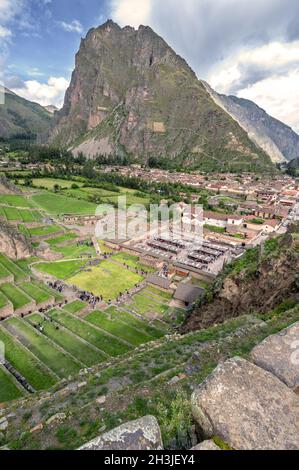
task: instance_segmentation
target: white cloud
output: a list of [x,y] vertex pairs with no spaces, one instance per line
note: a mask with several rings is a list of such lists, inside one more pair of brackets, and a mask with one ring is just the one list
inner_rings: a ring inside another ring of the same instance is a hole
[[37,68],[35,67],[31,68],[30,67],[27,71],[27,75],[33,77],[34,77],[44,76],[44,73]]
[[74,32],[79,34],[83,33],[83,27],[79,20],[73,20],[72,22],[68,23],[64,21],[59,21],[58,24],[67,32]]
[[22,11],[22,9],[24,5],[24,1],[22,0],[0,0],[0,23],[5,24],[7,24],[13,18]]
[[12,91],[24,98],[31,101],[36,102],[44,106],[51,104],[60,107],[62,106],[65,92],[70,82],[63,77],[50,77],[47,83],[41,83],[36,80],[25,81],[22,88],[12,88]]
[[222,93],[228,93],[231,91],[242,87],[242,82],[247,80],[251,82],[263,80],[268,76],[279,74],[285,74],[295,67],[299,66],[299,40],[288,43],[281,43],[277,41],[258,47],[243,49],[232,55],[213,68],[207,79],[216,90]]
[[208,79],[211,86],[219,92],[227,94],[233,93],[240,97],[252,100],[265,110],[271,115],[291,126],[298,132],[299,126],[299,40],[288,43],[281,43],[276,41],[259,47],[243,50],[228,58],[219,65],[213,69]]
[[11,37],[12,33],[11,30],[10,30],[5,27],[0,25],[0,38],[6,38],[6,39],[10,37]]
[[290,125],[293,129],[299,133],[299,79],[299,66],[297,70],[291,71],[284,76],[274,76],[258,82],[245,88],[240,90],[237,94],[239,96],[256,102],[270,114],[278,118],[282,121]]
[[137,27],[141,24],[145,25],[148,23],[151,9],[152,5],[152,0],[112,0],[111,12],[113,19],[117,22],[122,26],[131,25],[129,26]]

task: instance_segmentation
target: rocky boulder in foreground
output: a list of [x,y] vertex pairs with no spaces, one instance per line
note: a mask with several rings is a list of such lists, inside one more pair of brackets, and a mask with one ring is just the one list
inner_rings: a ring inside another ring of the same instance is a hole
[[80,448],[80,450],[163,450],[163,444],[160,429],[156,418],[152,416],[146,416],[137,420],[126,423],[98,437]]
[[233,448],[239,450],[253,450],[279,449],[284,450],[299,449],[299,397],[277,378],[268,372],[241,358],[233,358],[218,366],[213,372],[192,396],[192,408],[194,417],[205,438],[217,436]]
[[295,391],[299,391],[299,321],[293,325],[278,333],[267,338],[253,349],[251,353],[251,357],[255,364],[270,372],[276,376],[288,386]]

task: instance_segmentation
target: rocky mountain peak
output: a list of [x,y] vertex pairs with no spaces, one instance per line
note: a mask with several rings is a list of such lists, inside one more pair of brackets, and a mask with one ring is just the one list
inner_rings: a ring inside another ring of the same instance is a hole
[[95,29],[91,29],[82,41],[76,57],[76,65],[69,88],[66,93],[64,106],[62,110],[55,114],[54,125],[50,133],[50,141],[72,148],[75,154],[81,151],[89,157],[100,155],[116,155],[120,158],[127,157],[143,162],[152,157],[162,157],[189,166],[204,166],[213,162],[218,166],[224,165],[224,160],[233,161],[236,168],[239,163],[269,165],[270,161],[261,149],[251,142],[247,135],[212,99],[185,60],[175,53],[164,40],[149,27],[142,25],[137,29],[127,26],[122,28],[109,19],[106,23]]

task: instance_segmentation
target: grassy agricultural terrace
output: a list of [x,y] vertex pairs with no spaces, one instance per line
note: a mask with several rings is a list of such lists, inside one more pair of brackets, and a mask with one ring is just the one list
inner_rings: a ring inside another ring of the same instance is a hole
[[[65,281],[68,285],[74,285],[80,289],[90,292],[98,296],[103,296],[104,301],[114,300],[122,293],[133,288],[138,284],[145,280],[145,275],[139,274],[143,271],[148,272],[154,271],[151,267],[143,265],[138,261],[138,257],[125,253],[116,253],[108,259],[101,261],[95,266],[90,266],[88,261],[82,258],[78,259],[61,260],[52,262],[38,262],[33,266],[42,273],[50,275],[57,279]],[[83,255],[84,247],[71,245],[64,248],[55,248],[67,258],[71,256],[75,257]]]
[[[97,266],[87,267],[87,258],[68,259],[74,246],[73,256],[82,256],[82,249],[91,250],[93,247],[72,243],[74,237],[69,233],[49,240],[49,244],[53,250],[61,250],[62,260],[45,263],[38,259],[14,261],[0,253],[0,310],[10,302],[15,312],[29,307],[33,311],[23,317],[14,315],[7,318],[0,322],[0,341],[4,344],[6,361],[13,369],[8,371],[4,366],[0,366],[0,398],[2,403],[28,395],[29,387],[36,392],[50,389],[62,380],[78,374],[84,368],[105,363],[113,358],[129,354],[141,345],[159,340],[169,331],[168,314],[174,311],[168,307],[171,297],[163,292],[148,286],[134,296],[126,305],[93,310],[87,303],[78,300],[65,304],[62,295],[34,277],[30,269],[31,264],[42,273],[46,273],[66,282],[102,295],[105,300],[118,296],[120,290],[130,289],[145,278],[139,273],[144,269],[152,270],[140,263],[138,257],[125,253],[112,253],[110,258],[99,262]],[[51,310],[39,311],[39,306],[54,303],[58,305]],[[13,370],[23,378],[28,387],[21,384]],[[59,247],[62,241],[69,241],[70,245]],[[159,318],[150,318],[154,312],[159,312]],[[9,276],[12,282],[1,282]],[[100,243],[104,250],[104,243]]]
[[[48,389],[61,380],[78,373],[81,369],[105,362],[114,357],[128,353],[140,345],[157,339],[163,336],[166,331],[151,325],[146,321],[135,317],[129,313],[116,310],[98,311],[93,311],[82,318],[79,313],[88,306],[82,302],[76,301],[62,308],[57,308],[50,311],[46,314],[34,313],[23,318],[17,317],[12,317],[0,323],[0,340],[4,343],[6,351],[6,359],[26,380],[36,391]],[[1,401],[8,401],[28,393],[16,383],[14,376],[0,368],[0,379]]]

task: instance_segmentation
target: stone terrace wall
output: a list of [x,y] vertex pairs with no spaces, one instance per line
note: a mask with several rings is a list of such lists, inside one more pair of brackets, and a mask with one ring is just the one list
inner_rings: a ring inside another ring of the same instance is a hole
[[36,311],[37,306],[35,301],[33,301],[14,311],[14,314],[19,316],[23,315],[27,315]]
[[0,310],[0,319],[3,319],[8,317],[12,315],[13,315],[14,311],[13,306],[11,302],[8,302],[8,304]]
[[14,283],[14,277],[12,274],[8,276],[0,279],[0,285],[7,283]]

